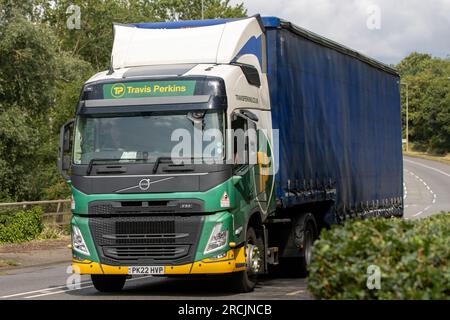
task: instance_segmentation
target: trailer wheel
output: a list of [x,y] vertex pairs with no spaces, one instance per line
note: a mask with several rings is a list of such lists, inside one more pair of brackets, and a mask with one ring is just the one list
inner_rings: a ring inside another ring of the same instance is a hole
[[246,250],[246,270],[244,271],[236,272],[231,274],[231,284],[233,291],[242,292],[242,293],[249,292],[253,291],[255,287],[257,282],[257,278],[258,274],[263,266],[263,261],[264,247],[262,239],[257,237],[255,231],[252,227],[249,227],[247,231],[246,242],[245,246]]
[[117,292],[122,290],[125,284],[126,279],[126,275],[93,275],[95,274],[91,275],[91,279],[95,288],[100,292]]
[[297,221],[293,227],[295,236],[295,241],[299,251],[299,256],[295,257],[283,258],[280,263],[281,269],[280,271],[284,274],[296,277],[305,277],[309,274],[307,268],[311,261],[312,250],[314,241],[318,238],[318,233],[314,216],[310,213],[303,213],[298,217]]
[[311,261],[312,249],[314,241],[315,241],[317,232],[316,227],[313,221],[307,221],[304,232],[304,241],[302,251],[302,255],[299,259],[299,266],[298,275],[305,278],[308,274],[307,268]]

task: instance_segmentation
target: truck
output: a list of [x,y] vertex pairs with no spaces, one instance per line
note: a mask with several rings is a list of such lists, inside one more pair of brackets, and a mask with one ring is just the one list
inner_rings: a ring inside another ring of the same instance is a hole
[[306,276],[314,243],[322,229],[352,219],[375,217],[399,217],[403,216],[402,140],[399,74],[393,68],[280,18],[255,16],[238,19],[220,19],[128,24],[113,24],[114,38],[110,69],[96,74],[83,85],[76,109],[76,117],[61,127],[58,168],[69,184],[72,194],[71,246],[73,272],[90,275],[96,289],[103,292],[120,291],[129,277],[145,275],[175,277],[226,278],[226,283],[239,292],[249,292],[255,288],[258,276],[281,269],[297,276]]

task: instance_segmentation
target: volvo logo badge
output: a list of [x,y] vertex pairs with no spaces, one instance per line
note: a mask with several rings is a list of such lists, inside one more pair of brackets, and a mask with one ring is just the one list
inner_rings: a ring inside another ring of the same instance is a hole
[[144,191],[148,190],[150,187],[150,179],[142,179],[141,181],[140,179],[139,185],[138,185],[141,190]]
[[138,184],[133,186],[122,189],[115,191],[117,193],[126,192],[124,191],[134,190],[138,188],[142,191],[146,191],[150,189],[151,185],[154,184],[161,182],[166,181],[173,179],[174,179],[173,175],[172,177],[168,177],[157,180],[152,180],[148,178],[142,179],[140,180]]

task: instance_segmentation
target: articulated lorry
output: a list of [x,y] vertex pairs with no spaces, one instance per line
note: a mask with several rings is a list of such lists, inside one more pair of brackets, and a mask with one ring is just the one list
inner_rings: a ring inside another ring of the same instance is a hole
[[226,277],[237,291],[246,292],[254,289],[258,276],[278,268],[286,268],[299,275],[306,275],[313,243],[322,228],[354,218],[403,216],[401,123],[398,73],[390,67],[279,18],[254,16],[247,18],[114,25],[114,40],[110,69],[95,75],[84,84],[76,110],[76,119],[68,121],[61,129],[58,167],[72,188],[72,247],[74,272],[91,275],[94,286],[101,291],[117,291],[122,289],[127,278],[137,275],[174,276],[186,277],[191,275]]

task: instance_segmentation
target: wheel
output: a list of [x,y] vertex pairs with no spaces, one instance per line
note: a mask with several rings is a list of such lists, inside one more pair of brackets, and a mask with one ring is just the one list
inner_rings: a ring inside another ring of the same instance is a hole
[[257,281],[257,275],[261,270],[263,266],[264,260],[264,247],[262,239],[257,237],[255,231],[252,227],[249,227],[247,231],[246,241],[245,245],[246,265],[246,270],[244,271],[236,272],[231,274],[231,286],[233,290],[242,293],[249,292],[253,291],[256,285]]
[[91,275],[91,279],[95,288],[100,292],[117,292],[122,290],[125,284],[126,279],[126,275]]
[[308,266],[310,263],[312,254],[313,244],[316,239],[318,234],[314,217],[311,213],[306,213],[299,218],[294,226],[295,240],[295,245],[298,247],[299,253],[298,257],[283,258],[280,262],[280,271],[285,275],[297,277],[306,277],[308,274]]
[[304,240],[302,252],[302,256],[299,259],[299,268],[298,273],[300,277],[305,277],[309,274],[307,269],[311,261],[312,250],[313,244],[316,238],[316,229],[315,225],[312,221],[308,221],[305,228],[304,233]]

